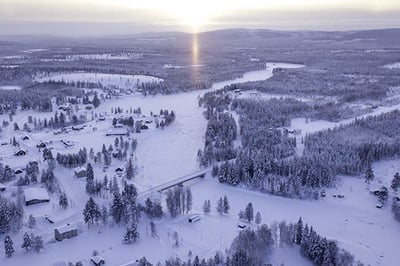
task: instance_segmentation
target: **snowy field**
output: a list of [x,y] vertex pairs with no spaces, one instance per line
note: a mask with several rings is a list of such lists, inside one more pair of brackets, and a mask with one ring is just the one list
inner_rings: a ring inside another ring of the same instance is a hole
[[36,48],[38,49],[33,49],[23,50],[20,52],[29,53],[33,53],[37,52],[48,51],[48,49],[40,48]]
[[53,74],[49,76],[40,76],[36,77],[36,81],[41,82],[50,81],[81,82],[99,83],[106,87],[111,86],[116,86],[122,89],[131,89],[137,87],[143,83],[156,82],[160,82],[163,80],[158,78],[149,76],[141,75],[129,75],[111,74],[95,73],[79,72],[74,73],[59,73]]
[[400,62],[396,63],[390,64],[383,66],[386,68],[391,69],[400,68]]
[[54,56],[54,58],[49,58],[39,59],[43,62],[68,62],[86,60],[106,60],[104,61],[113,60],[125,60],[138,59],[143,57],[143,53],[124,52],[126,53],[106,53],[84,54],[78,54],[63,56]]
[[8,85],[10,86],[0,86],[0,90],[20,90],[23,89],[19,86],[14,86]]
[[379,106],[368,113],[358,116],[354,118],[346,119],[341,120],[337,122],[333,122],[324,120],[313,120],[305,118],[292,118],[290,127],[285,127],[290,130],[298,131],[298,134],[295,135],[296,139],[296,153],[298,156],[302,156],[304,148],[302,141],[306,136],[306,135],[314,133],[319,131],[336,128],[342,125],[346,125],[352,123],[356,119],[364,118],[370,116],[374,116],[390,112],[396,110],[400,110],[400,104],[394,104],[396,105],[384,106]]
[[235,98],[240,99],[248,99],[261,100],[280,99],[295,99],[302,102],[309,102],[317,100],[318,99],[312,98],[308,98],[297,96],[281,94],[263,93],[256,90],[248,90],[244,91],[241,91],[237,93],[233,92]]
[[[22,235],[26,228],[13,238],[16,252],[11,259],[0,256],[0,265],[12,266],[21,265],[51,265],[58,261],[82,261],[87,265],[94,249],[107,260],[107,265],[119,265],[145,256],[154,263],[176,256],[187,260],[189,251],[201,257],[213,256],[216,250],[225,250],[239,231],[237,214],[251,201],[256,211],[260,211],[264,223],[270,224],[276,221],[296,222],[300,216],[323,236],[338,240],[340,246],[347,249],[363,262],[373,265],[390,265],[399,258],[396,244],[400,228],[393,218],[388,205],[381,209],[374,208],[378,200],[369,193],[367,186],[362,179],[351,177],[341,177],[338,187],[326,190],[327,197],[317,201],[300,200],[277,197],[221,184],[209,175],[203,180],[190,183],[193,194],[194,204],[192,213],[202,213],[203,200],[211,200],[211,213],[194,224],[188,224],[186,214],[175,219],[165,218],[156,222],[159,238],[150,238],[147,217],[142,217],[139,226],[141,239],[133,245],[121,245],[125,227],[101,228],[94,227],[88,230],[83,223],[82,209],[88,197],[85,191],[85,181],[74,178],[72,170],[58,166],[55,173],[63,189],[69,196],[71,208],[60,210],[57,199],[51,198],[51,202],[25,207],[26,217],[31,214],[37,217],[38,227],[35,233],[42,235],[45,241],[45,248],[40,255],[33,252],[27,254],[21,249]],[[140,192],[198,170],[197,151],[204,146],[204,134],[207,123],[198,104],[199,97],[206,92],[222,88],[227,85],[271,78],[274,67],[296,68],[302,65],[267,63],[266,69],[247,73],[243,77],[228,81],[216,83],[208,90],[168,95],[147,96],[130,95],[106,101],[93,111],[85,111],[88,117],[98,113],[107,113],[106,121],[91,120],[82,131],[58,135],[46,131],[29,134],[30,140],[19,142],[29,153],[15,161],[11,145],[0,146],[0,155],[3,163],[18,167],[23,166],[31,159],[38,159],[40,154],[35,146],[41,140],[49,141],[55,152],[75,152],[81,148],[100,150],[103,143],[107,146],[114,142],[114,137],[106,137],[105,133],[112,120],[110,109],[119,106],[125,109],[140,107],[144,115],[164,109],[176,111],[176,120],[163,130],[152,127],[146,132],[130,135],[139,141],[135,154],[139,168],[139,174],[133,182]],[[137,82],[160,81],[152,77],[86,73],[71,73],[41,77],[38,81],[53,80],[100,82],[104,85],[131,86]],[[278,248],[269,261],[275,265],[279,263],[296,266],[309,266],[309,262],[300,256],[296,248]],[[400,160],[391,160],[374,164],[376,179],[371,186],[388,185],[395,172],[400,170]],[[342,124],[351,123],[352,119],[338,122],[314,121],[307,122],[302,118],[292,119],[291,129],[301,129],[300,136]],[[77,224],[80,232],[78,237],[61,242],[54,242],[53,228],[67,223]],[[217,199],[225,194],[229,197],[231,207],[230,214],[221,216],[215,210]],[[30,114],[38,118],[51,117],[52,113],[39,113],[17,112],[13,122],[24,123]],[[120,162],[116,161],[105,173],[99,165],[94,167],[96,177],[101,178],[106,174],[111,178],[113,169]],[[396,105],[391,107],[379,107],[368,115],[388,112],[400,107]],[[11,124],[2,134],[2,139],[9,140],[14,134]],[[181,242],[180,247],[173,247],[173,232],[178,232]],[[59,145],[61,138],[75,143],[74,147],[66,148]],[[45,222],[43,216],[49,214],[55,221],[54,225]],[[96,198],[100,205],[110,199]],[[338,194],[344,195],[343,200],[332,196]],[[16,135],[19,139],[23,137],[22,133]]]

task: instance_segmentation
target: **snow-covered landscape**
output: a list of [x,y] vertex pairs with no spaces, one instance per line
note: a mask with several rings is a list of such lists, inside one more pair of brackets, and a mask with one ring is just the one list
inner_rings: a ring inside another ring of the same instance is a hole
[[49,35],[0,35],[0,265],[67,266],[95,265],[130,266],[171,265],[204,266],[359,266],[363,265],[394,266],[399,264],[397,243],[400,232],[400,66],[400,31],[396,29],[341,31],[230,29],[203,31],[194,30],[205,21],[199,14],[206,11],[197,6],[196,12],[186,12],[182,20],[193,26],[193,32],[167,31],[119,35],[123,28],[109,36],[62,37]]

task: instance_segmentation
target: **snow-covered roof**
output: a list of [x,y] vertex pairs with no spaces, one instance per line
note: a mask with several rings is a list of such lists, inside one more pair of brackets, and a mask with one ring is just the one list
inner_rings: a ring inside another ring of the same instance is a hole
[[25,152],[26,154],[26,150],[25,150],[21,148],[20,148],[14,153]]
[[124,167],[123,166],[120,166],[116,167],[115,171],[118,172],[120,172],[124,171]]
[[24,190],[25,201],[27,202],[33,200],[50,200],[49,195],[46,189],[40,188],[28,188]]
[[132,261],[125,264],[119,266],[135,266],[139,265],[139,263],[137,259],[136,261]]
[[6,187],[4,184],[0,183],[0,189],[5,189]]
[[55,228],[58,232],[62,234],[73,230],[77,230],[77,227],[75,225],[68,224]]
[[86,171],[87,169],[85,167],[81,166],[79,167],[77,167],[73,170],[77,173],[78,173],[82,171]]
[[106,133],[106,135],[124,135],[128,133],[128,130],[125,128],[110,128]]
[[94,263],[98,265],[99,263],[103,261],[104,263],[105,261],[106,260],[102,257],[97,255],[97,256],[92,257],[91,259]]

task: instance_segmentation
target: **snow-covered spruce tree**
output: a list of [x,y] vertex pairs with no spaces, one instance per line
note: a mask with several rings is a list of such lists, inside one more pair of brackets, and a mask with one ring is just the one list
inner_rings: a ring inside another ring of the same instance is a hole
[[392,207],[392,212],[394,216],[395,219],[399,222],[400,222],[400,201],[398,201],[396,197],[393,198]]
[[298,245],[300,245],[302,241],[303,233],[303,222],[301,217],[300,217],[296,225],[296,236],[295,243]]
[[152,221],[151,220],[149,225],[150,225],[151,236],[154,238],[154,237],[158,237],[157,230],[155,223]]
[[84,211],[83,209],[84,221],[88,224],[88,228],[92,223],[93,225],[96,221],[96,225],[97,224],[100,218],[101,214],[98,204],[94,201],[92,197],[90,197],[85,206]]
[[245,212],[244,212],[246,220],[249,222],[253,221],[254,219],[254,213],[253,206],[251,202],[250,201],[246,207]]
[[108,221],[108,219],[109,213],[107,208],[104,204],[101,209],[101,218],[100,216],[101,221],[104,226],[107,225]]
[[262,219],[260,212],[257,212],[255,218],[255,222],[258,226],[259,224],[260,226]]
[[61,193],[59,197],[59,206],[64,209],[67,209],[68,205],[68,199],[66,195],[65,191]]
[[365,174],[365,181],[367,184],[371,184],[370,183],[374,178],[374,173],[372,168],[372,164],[369,162],[367,165],[367,166]]
[[100,105],[100,101],[97,95],[97,94],[96,92],[92,101],[92,103],[94,107],[95,108],[96,108]]
[[126,177],[129,181],[130,180],[135,176],[134,170],[134,166],[131,158],[130,157],[126,166]]
[[140,211],[137,205],[136,199],[137,197],[137,192],[136,187],[132,184],[124,184],[124,189],[121,195],[122,195],[123,209],[123,217],[122,217],[125,224],[126,224],[130,221],[137,223],[140,215]]
[[397,171],[396,174],[395,174],[393,179],[391,183],[391,187],[397,194],[399,187],[400,189],[400,175]]
[[231,246],[228,253],[229,257],[230,257],[226,265],[263,265],[267,257],[271,254],[274,241],[272,237],[272,233],[270,227],[269,229],[267,225],[263,225],[259,227],[255,231],[250,229],[242,231],[239,234],[232,242]]
[[15,202],[8,199],[2,198],[0,196],[0,234],[6,233],[10,231],[18,232],[22,225],[22,222],[24,211],[22,206],[21,203],[16,204]]
[[203,206],[203,211],[205,214],[209,214],[211,211],[211,204],[210,200],[205,200]]
[[217,205],[216,209],[217,211],[221,216],[224,212],[224,202],[222,197],[220,197],[221,198],[217,201]]
[[38,253],[44,248],[43,239],[39,236],[35,236],[34,239],[33,247],[36,252]]
[[144,212],[145,212],[147,216],[151,219],[156,218],[161,218],[163,214],[162,207],[160,202],[156,201],[153,202],[150,198],[147,198],[145,202]]
[[119,192],[115,192],[114,195],[110,211],[114,221],[116,224],[120,224],[121,220],[122,221],[124,209],[124,205],[122,200],[121,195]]
[[174,242],[173,247],[177,248],[178,246],[179,248],[180,244],[179,235],[177,231],[174,232],[172,237]]
[[383,186],[380,189],[378,197],[379,202],[383,205],[384,204],[385,204],[388,198],[389,191],[388,191],[387,187]]
[[137,228],[137,224],[133,222],[130,227],[128,227],[126,232],[124,236],[124,243],[127,244],[131,244],[135,242],[139,239],[140,235]]
[[225,195],[223,199],[223,212],[226,214],[228,214],[230,209],[230,206],[229,201],[227,196]]
[[30,215],[28,219],[28,228],[32,228],[31,229],[35,227],[36,227],[36,220],[33,215]]
[[[171,215],[171,217],[175,217],[179,215],[180,214],[185,213],[188,209],[188,204],[187,200],[192,201],[191,197],[190,195],[188,199],[187,193],[188,194],[187,189],[183,189],[183,188],[178,186],[171,189],[170,188],[167,192],[166,201],[167,208]],[[191,209],[191,204],[189,205],[190,209]]]
[[4,243],[5,253],[7,257],[11,257],[14,252],[13,243],[12,238],[11,240],[10,236],[6,235],[4,239]]
[[92,165],[89,163],[88,162],[86,169],[86,178],[87,182],[89,180],[94,180],[94,171]]
[[26,251],[30,251],[32,248],[32,243],[33,241],[28,233],[25,233],[23,237],[23,243],[21,247],[25,249]]
[[188,187],[185,192],[186,192],[186,212],[187,214],[190,210],[191,211],[193,203],[193,198],[192,193],[190,188]]

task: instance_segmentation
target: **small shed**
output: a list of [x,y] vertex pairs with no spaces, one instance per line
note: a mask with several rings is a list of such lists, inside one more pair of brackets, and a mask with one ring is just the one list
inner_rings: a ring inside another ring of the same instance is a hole
[[91,262],[96,266],[100,266],[105,264],[105,259],[102,257],[98,255],[96,256],[95,256],[91,258]]
[[26,155],[26,151],[22,149],[19,149],[18,151],[14,153],[14,156],[22,156]]
[[127,129],[125,128],[111,128],[106,132],[106,136],[125,136],[129,135],[129,133]]
[[35,146],[38,148],[46,148],[46,144],[45,143],[41,141],[42,142],[40,142]]
[[31,138],[27,135],[24,135],[22,138],[22,140],[26,141],[24,140],[28,140]]
[[0,192],[3,191],[7,190],[6,189],[6,186],[4,184],[0,183]]
[[50,201],[50,198],[48,193],[46,189],[40,188],[28,188],[24,190],[25,205],[26,204],[27,206],[31,205]]
[[73,127],[72,125],[72,130],[77,131],[83,130],[85,126],[86,125],[74,125]]
[[81,166],[82,167],[78,167],[74,169],[74,173],[75,177],[79,178],[86,177],[87,173],[87,169],[85,167]]
[[78,235],[78,228],[75,226],[70,224],[66,224],[66,225],[56,228],[55,227],[54,233],[55,231],[55,239],[59,241],[63,241],[65,239],[69,239]]
[[23,172],[23,170],[19,168],[15,168],[17,169],[14,169],[14,174],[17,175],[24,173]]
[[66,148],[73,147],[75,145],[74,142],[66,140],[61,140],[61,141],[64,145]]
[[199,214],[195,214],[197,215],[193,215],[188,218],[188,222],[190,223],[194,223],[195,222],[200,221],[201,218]]
[[150,128],[148,126],[144,124],[144,125],[141,126],[142,131],[143,130],[146,130]]

